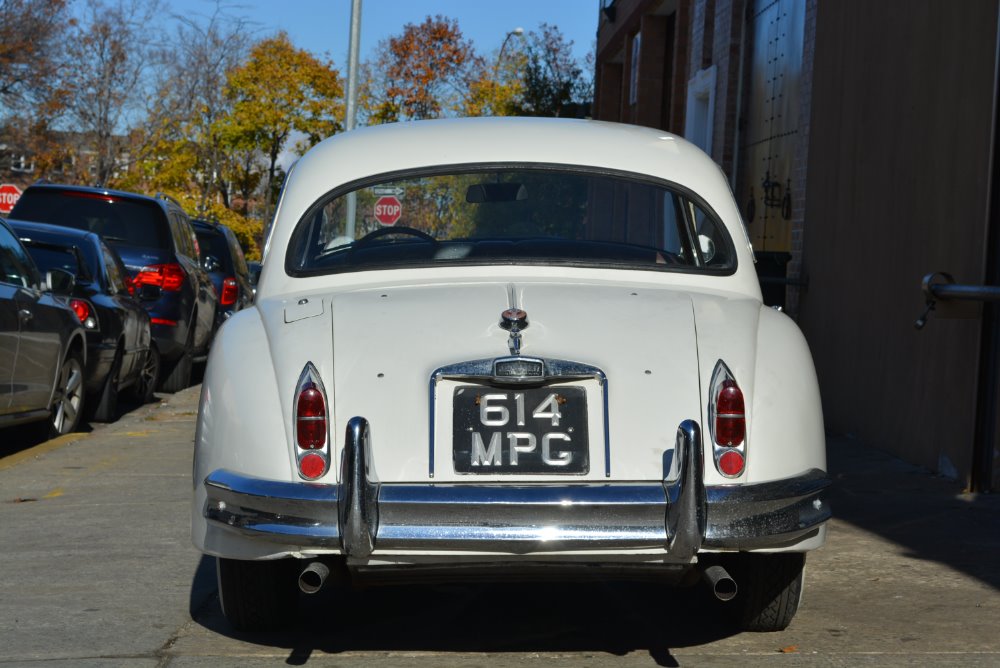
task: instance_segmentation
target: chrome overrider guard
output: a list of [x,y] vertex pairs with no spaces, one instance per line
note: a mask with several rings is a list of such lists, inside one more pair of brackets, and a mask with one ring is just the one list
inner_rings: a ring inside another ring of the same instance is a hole
[[752,485],[705,486],[700,429],[696,421],[686,420],[678,427],[675,453],[680,457],[679,476],[661,483],[475,484],[379,484],[372,465],[370,425],[364,418],[354,417],[348,424],[340,485],[265,480],[219,468],[204,480],[207,496],[203,515],[217,526],[279,545],[338,551],[352,558],[365,559],[374,552],[395,553],[411,550],[488,552],[507,554],[556,553],[564,551],[666,549],[671,562],[689,563],[700,549],[745,549],[791,545],[815,532],[831,515],[824,493],[831,480],[818,468],[792,478]]

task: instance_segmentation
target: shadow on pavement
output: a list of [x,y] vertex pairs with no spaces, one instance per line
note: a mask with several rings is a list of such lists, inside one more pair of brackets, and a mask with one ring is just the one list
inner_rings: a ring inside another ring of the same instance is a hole
[[834,517],[902,546],[912,558],[938,562],[1000,589],[1000,499],[1000,494],[963,494],[959,483],[932,474],[926,470],[906,463],[888,454],[844,438],[829,438],[828,443],[828,466],[834,481],[831,500]]
[[289,649],[288,665],[304,664],[315,650],[330,654],[353,651],[504,652],[593,652],[617,655],[646,650],[659,666],[678,666],[670,648],[703,645],[738,633],[726,622],[722,609],[704,587],[679,588],[647,583],[590,581],[571,583],[480,583],[377,586],[344,592],[328,588],[313,596],[301,595],[298,618],[283,632],[249,634],[235,632],[222,615],[215,589],[215,559],[203,557],[192,584],[191,603],[193,620],[214,633],[259,645]]

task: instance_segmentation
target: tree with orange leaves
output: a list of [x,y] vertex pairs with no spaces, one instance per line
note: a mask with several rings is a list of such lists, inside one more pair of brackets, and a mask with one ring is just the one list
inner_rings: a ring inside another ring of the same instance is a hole
[[474,69],[480,61],[471,42],[464,39],[456,21],[439,15],[433,18],[428,16],[422,24],[406,24],[400,36],[382,40],[378,50],[380,55],[376,62],[368,65],[364,93],[365,105],[370,122],[375,123],[435,118],[461,109],[473,77]]

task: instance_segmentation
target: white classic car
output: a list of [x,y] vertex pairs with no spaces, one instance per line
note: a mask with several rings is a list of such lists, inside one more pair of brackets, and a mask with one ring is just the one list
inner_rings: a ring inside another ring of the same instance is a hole
[[216,557],[224,615],[239,629],[264,629],[292,618],[299,591],[313,593],[326,583],[368,579],[483,576],[510,579],[533,575],[646,578],[685,586],[704,579],[746,630],[786,628],[799,606],[805,553],[823,545],[827,518],[824,432],[816,378],[808,347],[792,319],[763,304],[747,235],[722,171],[696,147],[663,131],[601,122],[553,119],[459,119],[392,124],[340,134],[312,148],[290,172],[269,235],[254,307],[235,314],[217,334],[204,378],[195,444],[193,540],[199,550]]

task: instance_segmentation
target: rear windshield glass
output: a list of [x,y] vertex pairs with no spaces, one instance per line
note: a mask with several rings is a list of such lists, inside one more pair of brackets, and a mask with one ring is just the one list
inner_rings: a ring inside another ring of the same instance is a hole
[[396,176],[346,192],[336,192],[314,204],[296,227],[286,265],[293,276],[396,267],[463,264],[558,264],[609,266],[655,270],[730,273],[735,267],[734,246],[720,221],[694,197],[662,183],[635,178],[560,168],[493,168]]
[[75,248],[69,247],[60,247],[48,244],[37,244],[29,242],[25,244],[29,253],[42,274],[55,269],[60,269],[70,272],[79,279],[89,279],[89,273]]
[[164,249],[171,249],[171,245],[167,223],[162,211],[155,203],[87,192],[29,189],[20,198],[11,213],[11,218],[52,224],[95,232],[113,244]]
[[220,264],[220,271],[233,274],[232,262],[227,242],[224,236],[219,232],[203,231],[197,228],[195,230],[202,258],[211,257],[215,258]]

